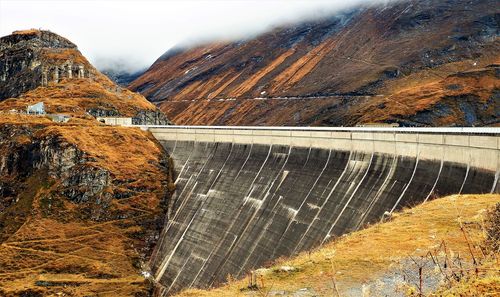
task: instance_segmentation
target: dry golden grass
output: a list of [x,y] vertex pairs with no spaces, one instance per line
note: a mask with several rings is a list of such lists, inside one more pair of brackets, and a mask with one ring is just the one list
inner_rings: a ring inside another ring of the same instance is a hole
[[69,60],[70,60],[75,64],[85,65],[87,67],[92,67],[85,57],[75,48],[65,48],[61,49],[53,48],[48,48],[46,49],[42,49],[41,53],[45,61],[51,64],[61,64]]
[[[370,96],[360,100],[359,104],[350,107],[344,106],[340,98],[335,97],[319,99],[287,100],[249,100],[241,99],[233,101],[201,100],[191,102],[165,101],[160,104],[160,108],[164,111],[168,118],[178,124],[221,125],[330,125],[331,121],[339,123],[345,122],[350,125],[366,123],[394,122],[398,120],[412,120],[418,113],[422,113],[435,111],[433,122],[435,126],[465,125],[466,118],[461,103],[468,103],[473,107],[478,118],[494,118],[496,105],[488,102],[494,102],[496,90],[500,89],[500,80],[496,79],[494,68],[481,68],[476,71],[457,73],[442,78],[431,74],[432,71],[441,71],[447,75],[451,70],[443,66],[443,70],[435,70],[393,80],[384,92],[387,96]],[[465,69],[465,66],[455,65],[454,69]],[[439,116],[439,107],[444,110]],[[440,107],[436,104],[440,104],[450,108]]]
[[[389,121],[395,118],[404,118],[428,110],[432,110],[436,104],[440,103],[449,104],[452,108],[452,113],[448,115],[436,119],[435,125],[440,126],[444,126],[456,124],[460,124],[464,116],[455,99],[445,100],[451,98],[469,97],[472,103],[479,105],[483,104],[492,99],[495,93],[500,87],[500,82],[495,75],[495,69],[491,68],[485,68],[476,70],[463,72],[443,77],[436,75],[431,75],[431,72],[436,73],[440,73],[439,69],[417,74],[398,80],[399,86],[394,81],[386,91],[393,94],[372,101],[359,109],[362,122],[378,122]],[[494,114],[494,107],[482,112]],[[384,108],[380,109],[376,107],[381,104],[384,104]],[[442,70],[445,76],[449,70]],[[426,74],[429,76],[421,77],[422,74]],[[455,66],[460,69],[459,65]]]
[[[0,145],[0,155],[33,150],[33,154],[38,158],[38,145],[47,150],[47,142],[53,149],[74,148],[76,157],[72,153],[60,157],[77,158],[77,164],[69,169],[55,169],[57,176],[45,167],[39,168],[26,159],[27,168],[18,169],[9,176],[0,176],[0,182],[6,182],[16,190],[10,199],[17,199],[15,203],[4,203],[0,212],[0,296],[91,296],[146,296],[149,284],[140,274],[142,261],[146,258],[164,212],[160,204],[169,193],[168,183],[172,181],[163,165],[165,157],[161,147],[149,133],[135,128],[127,128],[102,125],[87,113],[91,108],[131,117],[136,115],[138,111],[156,109],[143,96],[117,86],[93,67],[77,49],[53,49],[43,48],[41,54],[44,61],[50,64],[60,65],[68,60],[85,66],[86,71],[90,71],[92,77],[83,79],[64,79],[57,83],[50,82],[48,87],[39,87],[14,98],[0,102],[0,125],[4,136],[13,132],[16,136]],[[13,109],[24,111],[27,106],[43,101],[47,112],[72,115],[68,123],[55,123],[46,116],[32,116],[9,113]],[[86,172],[101,174],[106,181],[100,183],[98,192],[80,201],[74,193],[93,193],[85,187],[93,187]],[[18,34],[38,34],[37,30]]]
[[[291,49],[278,56],[274,61],[248,78],[240,85],[231,92],[231,97],[238,97],[244,94],[255,86],[262,78],[284,62],[287,58],[295,52],[295,50]],[[311,55],[313,55],[313,52],[315,50],[311,51]],[[297,72],[294,68],[292,72]]]
[[[472,242],[478,242],[483,240],[483,234],[481,228],[475,227],[475,223],[481,222],[484,211],[500,201],[500,195],[457,195],[435,200],[396,215],[392,221],[375,225],[367,229],[345,236],[310,253],[303,253],[291,259],[280,260],[263,274],[264,286],[263,291],[271,290],[276,291],[294,291],[304,288],[312,288],[320,296],[336,296],[332,290],[332,276],[334,276],[340,291],[346,290],[352,287],[360,287],[363,283],[376,279],[390,269],[391,265],[396,265],[399,260],[406,259],[410,256],[423,256],[431,249],[435,248],[445,241],[449,249],[461,255],[466,258],[470,256],[467,243],[460,229],[460,224],[465,223],[470,226],[467,231]],[[196,296],[217,297],[248,296],[248,292],[240,291],[248,285],[247,279],[232,282],[221,288],[210,290],[188,290],[176,295],[180,297]],[[272,271],[282,266],[296,267],[297,271],[292,273],[277,273]],[[478,282],[495,282],[498,289],[498,278]],[[332,275],[332,264],[336,273]],[[495,269],[500,269],[497,262]],[[258,285],[262,283],[259,278]]]
[[75,79],[71,80],[65,80],[58,84],[52,84],[47,87],[39,87],[33,90],[27,92],[18,98],[13,98],[0,102],[0,110],[7,111],[13,109],[24,111],[27,106],[40,102],[44,102],[47,113],[59,113],[68,114],[73,116],[86,117],[86,112],[90,109],[115,110],[123,116],[133,116],[140,110],[153,110],[155,107],[142,96],[125,89],[119,88],[111,84],[107,84],[106,80],[102,81],[98,81],[90,79]]
[[24,124],[28,123],[45,124],[53,124],[52,120],[44,116],[31,116],[19,114],[0,113],[0,125],[3,124]]
[[[67,208],[55,205],[62,200],[52,197],[53,210],[48,218],[44,213],[43,199],[50,194],[50,189],[42,189],[37,192],[30,207],[26,221],[14,234],[0,244],[0,296],[17,296],[27,290],[33,290],[46,296],[60,292],[72,296],[88,296],[97,293],[101,296],[133,296],[135,292],[144,291],[147,287],[144,278],[140,276],[136,261],[138,255],[132,248],[133,240],[128,233],[127,225],[137,226],[140,217],[99,222],[78,219],[78,214],[80,207],[62,199]],[[49,284],[48,288],[43,284]]]
[[[500,278],[497,271],[496,275],[493,275],[480,278],[476,278],[460,282],[453,286],[451,289],[441,290],[436,293],[436,296],[443,297],[453,297],[460,296],[475,297],[498,296],[500,291]],[[492,269],[496,269],[498,272],[498,262],[497,265]]]
[[93,67],[79,51],[75,48],[43,48],[40,53],[42,62],[51,65],[61,65],[68,61],[85,66],[85,71],[90,73],[90,78],[84,78],[62,79],[58,84],[50,81],[48,87],[40,87],[26,92],[17,98],[11,98],[0,102],[0,111],[7,111],[14,109],[22,111],[26,110],[27,106],[40,102],[44,102],[47,113],[61,113],[91,120],[87,113],[90,109],[97,109],[129,117],[135,115],[140,110],[154,110],[155,106],[144,98],[142,95],[132,92],[127,89],[119,87],[108,78]]
[[130,128],[100,125],[90,126],[51,125],[39,133],[43,137],[61,137],[67,142],[74,145],[86,153],[89,157],[93,159],[92,163],[113,172],[118,179],[125,179],[140,172],[146,176],[158,173],[158,168],[154,165],[158,157],[161,153],[159,146],[150,137],[148,133],[137,128]]
[[40,30],[36,29],[29,29],[25,30],[17,30],[12,33],[12,34],[17,35],[26,35],[35,34],[40,32]]
[[[140,274],[138,256],[133,247],[134,242],[131,236],[136,230],[127,231],[126,225],[137,226],[140,222],[140,216],[132,217],[128,220],[118,220],[99,223],[76,219],[73,213],[66,211],[64,219],[75,222],[62,222],[54,219],[42,218],[37,215],[31,216],[16,233],[0,245],[0,295],[10,293],[14,296],[27,289],[43,289],[45,293],[63,292],[75,296],[86,296],[93,293],[98,293],[102,296],[133,296],[135,292],[143,291],[148,285]],[[110,286],[121,293],[117,295],[104,295]],[[56,283],[76,283],[77,288],[72,289]],[[46,288],[39,281],[46,281],[55,284]],[[40,197],[33,204],[39,203]],[[107,288],[102,284],[107,284]]]

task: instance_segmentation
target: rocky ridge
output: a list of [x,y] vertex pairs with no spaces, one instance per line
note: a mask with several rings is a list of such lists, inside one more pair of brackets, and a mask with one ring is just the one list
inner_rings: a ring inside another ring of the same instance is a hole
[[125,87],[144,73],[145,70],[133,71],[132,72],[128,71],[119,71],[112,69],[105,69],[101,70],[101,72],[108,77],[117,84],[121,86]]
[[17,296],[30,293],[39,296],[61,293],[71,296],[86,296],[93,292],[104,292],[111,283],[119,296],[145,296],[149,295],[150,283],[140,275],[157,239],[165,218],[170,192],[173,188],[171,166],[168,156],[147,132],[129,128],[81,125],[56,125],[47,119],[31,122],[27,117],[22,121],[5,116],[0,127],[0,296]]

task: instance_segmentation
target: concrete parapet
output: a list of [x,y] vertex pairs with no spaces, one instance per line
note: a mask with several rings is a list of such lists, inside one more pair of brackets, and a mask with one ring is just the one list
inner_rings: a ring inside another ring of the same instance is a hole
[[479,166],[484,169],[496,171],[498,167],[498,160],[500,141],[500,129],[494,130],[486,130],[492,133],[474,134],[469,132],[459,133],[445,128],[441,134],[434,130],[429,133],[420,131],[399,129],[393,132],[387,131],[377,131],[373,129],[347,131],[323,130],[303,128],[298,129],[270,128],[256,128],[252,129],[239,127],[213,128],[205,127],[170,127],[152,127],[148,129],[160,140],[176,140],[209,141],[227,143],[274,145],[278,145],[298,147],[309,147],[340,150],[345,149],[368,153],[374,151],[378,153],[395,154],[408,157],[418,157],[422,159],[435,160],[443,157],[446,161]]

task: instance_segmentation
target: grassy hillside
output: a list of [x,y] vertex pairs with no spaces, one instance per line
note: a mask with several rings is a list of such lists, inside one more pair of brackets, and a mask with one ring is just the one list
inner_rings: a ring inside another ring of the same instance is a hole
[[13,109],[19,111],[25,111],[27,106],[40,102],[44,102],[47,113],[61,113],[88,119],[92,119],[89,115],[97,116],[101,115],[134,117],[138,112],[156,112],[156,107],[139,94],[130,91],[115,84],[107,77],[98,71],[81,53],[75,45],[65,38],[49,31],[34,30],[17,31],[10,35],[0,38],[0,74],[5,78],[0,83],[0,111],[9,111]]

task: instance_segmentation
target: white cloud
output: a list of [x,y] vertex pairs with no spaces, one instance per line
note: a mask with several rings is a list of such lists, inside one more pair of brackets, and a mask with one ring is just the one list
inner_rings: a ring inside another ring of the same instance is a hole
[[98,67],[102,68],[108,65],[119,64],[128,65],[131,70],[147,67],[168,49],[178,43],[203,39],[236,38],[251,34],[257,34],[274,25],[316,15],[330,13],[336,10],[361,3],[373,2],[369,0],[258,0],[231,1],[227,0],[187,0],[182,1],[138,0],[119,1],[115,0],[75,0],[71,1],[55,0],[44,1],[26,0],[0,0],[0,36],[8,35],[14,30],[34,28],[48,29],[65,37],[77,44],[82,52]]

